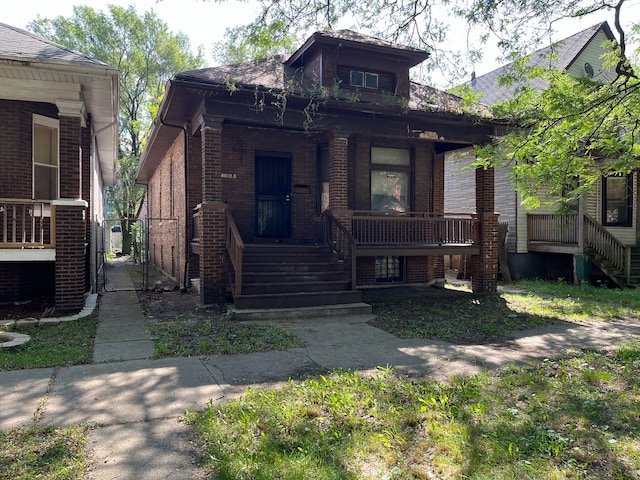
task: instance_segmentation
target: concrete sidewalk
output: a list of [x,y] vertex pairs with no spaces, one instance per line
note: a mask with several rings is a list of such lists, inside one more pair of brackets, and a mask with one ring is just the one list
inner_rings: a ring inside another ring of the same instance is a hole
[[197,465],[197,448],[187,428],[180,420],[186,409],[201,409],[209,402],[217,404],[239,396],[250,386],[269,386],[338,368],[366,371],[382,366],[390,366],[418,379],[447,379],[453,374],[472,374],[509,363],[556,356],[570,349],[609,349],[640,334],[640,321],[633,319],[622,322],[583,324],[566,324],[523,332],[508,344],[464,346],[428,340],[401,340],[366,323],[372,316],[336,317],[272,322],[290,330],[302,339],[306,346],[283,352],[270,352],[245,355],[220,355],[201,358],[174,358],[152,359],[153,348],[135,292],[106,292],[100,299],[93,365],[0,372],[3,407],[0,411],[0,429],[7,429],[36,422],[42,425],[70,425],[85,422],[94,424],[89,437],[93,467],[88,478],[95,480],[169,478],[178,480],[199,478],[204,475]]

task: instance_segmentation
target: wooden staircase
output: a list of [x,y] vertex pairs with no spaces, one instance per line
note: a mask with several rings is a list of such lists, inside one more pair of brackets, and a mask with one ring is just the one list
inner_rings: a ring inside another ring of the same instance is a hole
[[[242,285],[240,294],[234,294],[234,301],[236,310],[251,309],[299,308],[329,305],[356,304],[361,302],[360,291],[351,289],[351,279],[345,265],[328,246],[269,244],[244,244],[242,258]],[[235,282],[234,273],[230,273],[231,285]]]
[[640,287],[640,247],[632,247],[630,255],[630,273],[628,282],[624,271],[620,268],[616,266],[607,258],[591,249],[587,249],[586,253],[588,253],[593,263],[612,281],[620,288],[629,287]]

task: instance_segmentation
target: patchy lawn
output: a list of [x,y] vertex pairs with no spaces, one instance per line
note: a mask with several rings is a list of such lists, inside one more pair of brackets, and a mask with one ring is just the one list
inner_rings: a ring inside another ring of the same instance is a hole
[[472,377],[456,377],[447,383],[408,381],[387,370],[380,370],[379,375],[366,377],[350,372],[339,371],[329,376],[289,383],[283,389],[249,390],[242,398],[222,406],[211,405],[202,412],[189,412],[185,420],[192,425],[206,450],[203,461],[215,479],[317,478],[326,479],[556,479],[640,479],[640,344],[636,341],[615,352],[602,354],[591,352],[567,358],[537,362],[521,367],[510,367]]
[[640,318],[640,297],[634,289],[619,290],[602,287],[575,286],[558,282],[529,281],[510,284],[502,294],[484,295],[474,295],[467,289],[454,286],[450,288],[408,287],[372,289],[363,291],[363,301],[370,303],[377,317],[369,323],[401,338],[429,338],[464,344],[473,343],[487,343],[503,341],[515,332],[560,322],[603,321],[617,320],[631,317]]

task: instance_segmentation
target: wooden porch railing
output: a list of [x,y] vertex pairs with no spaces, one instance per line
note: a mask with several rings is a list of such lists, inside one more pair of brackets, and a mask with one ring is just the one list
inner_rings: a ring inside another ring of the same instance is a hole
[[570,244],[578,244],[578,214],[527,214],[527,223],[528,241]]
[[581,252],[583,248],[589,248],[601,256],[613,267],[618,271],[623,272],[627,283],[630,279],[631,265],[631,248],[617,240],[611,233],[588,214],[581,215],[577,214],[531,214],[527,215],[528,241],[533,242],[569,244],[575,244]]
[[352,231],[357,245],[471,245],[479,243],[478,235],[479,231],[477,218],[471,214],[440,214],[425,212],[413,212],[402,214],[385,214],[380,212],[354,211],[352,219]]
[[325,213],[325,234],[327,243],[338,255],[339,259],[345,263],[348,272],[350,272],[351,282],[351,290],[356,290],[356,260],[355,239],[351,234],[334,216],[329,213]]
[[584,246],[592,249],[604,258],[614,267],[618,270],[624,273],[625,280],[628,284],[630,277],[631,253],[631,247],[625,245],[618,240],[601,225],[588,215],[584,214]]
[[232,286],[234,290],[234,295],[242,295],[242,280],[243,268],[242,270],[244,243],[229,208],[226,213],[227,226],[226,231],[226,244],[231,263],[234,270],[235,278],[235,282]]
[[55,248],[55,232],[51,214],[51,202],[20,199],[0,199],[0,248],[12,249],[39,248]]

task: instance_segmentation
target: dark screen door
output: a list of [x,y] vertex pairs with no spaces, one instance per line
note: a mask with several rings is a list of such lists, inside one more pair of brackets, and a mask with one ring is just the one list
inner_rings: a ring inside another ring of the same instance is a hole
[[264,156],[256,156],[255,162],[256,174],[256,218],[257,224],[256,229],[258,237],[291,237],[291,159],[286,157]]

